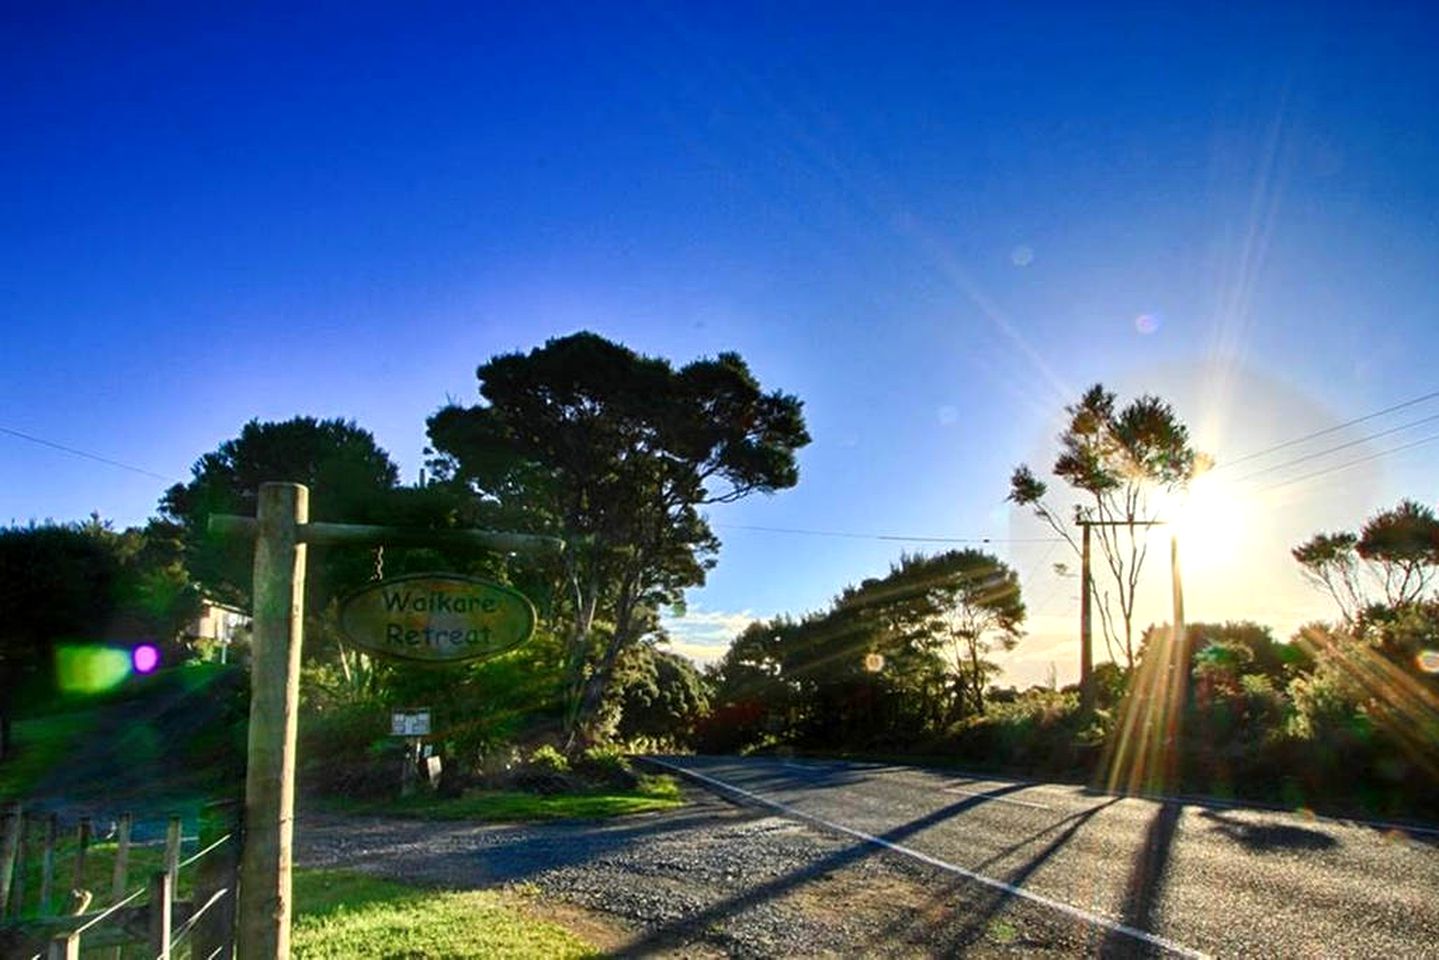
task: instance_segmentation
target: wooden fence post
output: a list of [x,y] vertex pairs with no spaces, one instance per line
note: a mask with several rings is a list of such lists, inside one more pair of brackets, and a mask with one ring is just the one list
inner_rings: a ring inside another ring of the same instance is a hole
[[180,817],[172,815],[168,820],[164,858],[164,870],[168,874],[172,888],[178,889],[178,867],[180,859],[182,840],[182,821]]
[[293,833],[294,782],[306,551],[299,539],[299,526],[308,521],[308,488],[295,483],[264,483],[259,490],[253,584],[252,673],[245,813],[246,838],[242,855],[237,951],[242,960],[285,960],[289,957],[291,912],[291,852]]
[[[128,867],[133,821],[133,815],[127,812],[120,815],[117,822],[117,846],[112,879],[112,903],[116,903],[126,895],[128,882]],[[113,960],[121,960],[124,948],[118,945],[113,952]]]
[[199,960],[214,957],[218,960],[229,960],[234,941],[234,925],[240,842],[237,804],[233,801],[219,801],[206,805],[201,814],[199,842],[202,851],[229,834],[229,838],[197,862],[194,891],[192,901],[197,909],[202,906],[221,890],[227,891],[195,925],[192,956]]
[[112,902],[118,901],[125,896],[128,882],[128,864],[130,851],[133,817],[132,813],[122,813],[117,822],[117,846],[112,879]]
[[7,806],[4,824],[3,841],[0,841],[0,919],[4,919],[7,915],[23,823],[23,811],[19,802],[13,802]]
[[55,850],[58,832],[58,814],[52,813],[46,818],[45,835],[42,856],[42,872],[40,896],[38,911],[40,915],[48,915],[53,894],[55,862]]
[[80,934],[76,933],[56,935],[51,941],[48,949],[47,960],[80,960]]
[[169,875],[163,871],[153,872],[149,885],[149,948],[147,956],[153,956],[160,960],[170,960],[171,954],[173,888]]
[[33,816],[25,815],[22,810],[20,818],[20,833],[12,885],[11,900],[13,915],[18,918],[24,916],[27,885],[28,862],[30,858],[30,839],[26,820],[33,821]]
[[92,820],[88,817],[82,817],[77,828],[77,847],[74,865],[73,878],[73,889],[78,891],[86,889],[85,867],[88,848],[92,834]]

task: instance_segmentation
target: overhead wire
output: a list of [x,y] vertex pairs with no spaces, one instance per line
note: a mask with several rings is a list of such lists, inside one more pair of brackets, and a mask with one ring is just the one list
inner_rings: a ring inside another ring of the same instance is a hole
[[1259,492],[1263,493],[1328,474],[1422,445],[1439,439],[1439,432],[1405,444],[1329,467],[1293,478],[1262,488]]
[[957,537],[915,536],[892,534],[874,534],[857,532],[717,523],[715,527],[725,529],[823,537],[872,540],[880,541],[970,544],[1060,543],[1063,539],[1058,537],[1046,538]]
[[33,443],[112,466],[169,483],[178,482],[177,478],[165,475],[137,466],[52,441],[1,425],[0,432]]
[[1439,397],[1439,391],[1433,391],[1338,424],[1318,430],[1260,449],[1226,461],[1216,466],[1215,470],[1227,469],[1239,464],[1328,435],[1399,410],[1408,408]]
[[1439,414],[1434,414],[1417,420],[1336,445],[1323,450],[1308,454],[1277,464],[1257,470],[1238,479],[1234,483],[1243,483],[1271,473],[1384,437],[1439,420]]

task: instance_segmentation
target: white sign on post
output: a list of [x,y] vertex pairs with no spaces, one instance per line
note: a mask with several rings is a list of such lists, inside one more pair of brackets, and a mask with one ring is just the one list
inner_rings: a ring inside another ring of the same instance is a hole
[[391,733],[395,736],[416,737],[428,736],[431,732],[431,714],[429,709],[406,711],[396,711],[392,713]]

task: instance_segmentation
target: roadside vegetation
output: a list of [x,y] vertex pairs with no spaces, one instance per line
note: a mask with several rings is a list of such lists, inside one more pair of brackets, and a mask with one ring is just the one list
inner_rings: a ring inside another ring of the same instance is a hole
[[699,748],[712,751],[792,750],[919,760],[1025,776],[1068,779],[1118,791],[1193,793],[1373,815],[1433,819],[1439,800],[1439,524],[1431,509],[1410,500],[1371,515],[1357,532],[1322,533],[1291,551],[1303,574],[1335,601],[1335,620],[1311,623],[1283,641],[1263,624],[1190,622],[1178,638],[1167,623],[1140,629],[1134,622],[1134,592],[1146,555],[1139,522],[1153,515],[1150,501],[1183,488],[1205,463],[1166,404],[1150,396],[1123,407],[1099,386],[1074,405],[1052,472],[1064,482],[1068,504],[1051,504],[1049,487],[1026,466],[1014,471],[1010,499],[1031,509],[1079,554],[1076,525],[1094,521],[1096,634],[1108,656],[1094,667],[1088,705],[1080,687],[1000,688],[986,653],[1019,642],[1025,612],[1018,583],[1002,562],[984,556],[902,557],[887,576],[844,589],[829,609],[797,619],[781,617],[749,626],[710,675],[712,709],[698,725]]
[[[149,783],[170,792],[234,794],[242,779],[248,639],[241,633],[224,650],[186,631],[202,600],[250,605],[251,547],[208,533],[215,514],[253,515],[259,483],[283,477],[310,486],[311,519],[432,529],[501,529],[563,538],[563,554],[525,558],[470,546],[311,547],[308,564],[299,765],[305,802],[438,818],[516,819],[615,815],[678,803],[673,783],[639,775],[626,758],[631,752],[791,750],[933,757],[974,768],[1087,781],[1114,789],[1183,791],[1431,817],[1439,794],[1439,519],[1411,500],[1373,514],[1356,531],[1320,534],[1292,551],[1300,570],[1335,602],[1335,617],[1282,639],[1261,623],[1192,621],[1178,638],[1166,625],[1136,623],[1136,596],[1148,551],[1144,525],[1210,466],[1168,403],[1151,395],[1124,402],[1098,384],[1072,404],[1048,472],[1021,465],[1009,479],[1009,500],[1038,517],[1078,558],[1085,529],[1094,537],[1095,664],[1089,689],[998,687],[997,655],[1024,642],[1027,607],[1019,572],[983,548],[900,554],[887,573],[842,588],[826,609],[752,623],[706,672],[667,648],[660,617],[703,582],[720,549],[705,509],[798,483],[797,451],[809,442],[799,398],[762,387],[734,353],[678,366],[583,332],[481,364],[476,405],[450,402],[423,425],[432,455],[421,481],[407,486],[387,453],[356,423],[307,417],[250,424],[195,462],[191,480],[163,492],[156,517],[143,527],[117,532],[101,519],[0,530],[0,703],[0,792],[65,794]],[[349,644],[338,625],[341,598],[377,579],[439,570],[513,586],[534,602],[539,622],[529,643],[494,659],[434,667],[373,657]],[[422,707],[432,714],[415,796],[398,797],[410,745],[389,733],[390,713]],[[149,642],[168,666],[152,678],[93,666]]]
[[[517,557],[476,547],[315,547],[308,554],[299,783],[307,795],[369,805],[396,801],[410,745],[389,733],[392,711],[424,706],[431,714],[417,796],[396,807],[438,816],[595,816],[654,809],[679,802],[672,783],[638,776],[624,757],[625,749],[683,749],[708,705],[708,687],[692,662],[665,649],[659,616],[702,581],[720,546],[701,511],[707,505],[785,489],[798,482],[795,452],[809,441],[798,398],[761,387],[740,357],[730,353],[677,366],[584,332],[524,352],[493,357],[478,368],[478,404],[449,403],[424,425],[432,455],[425,478],[410,486],[370,433],[352,422],[300,416],[284,422],[253,422],[195,462],[191,480],[162,492],[156,516],[142,527],[117,532],[99,517],[75,524],[37,524],[0,530],[0,575],[15,587],[0,597],[0,767],[12,792],[72,795],[82,776],[104,783],[103,770],[57,777],[93,743],[133,760],[157,781],[207,779],[217,793],[233,794],[243,778],[222,746],[245,743],[244,684],[238,711],[217,710],[213,696],[184,723],[165,724],[167,695],[130,667],[129,652],[151,644],[170,674],[186,674],[223,657],[242,678],[248,665],[248,636],[236,635],[224,648],[192,631],[195,615],[205,601],[250,607],[251,545],[209,534],[215,514],[254,515],[257,487],[266,480],[289,479],[310,487],[311,521],[385,524],[413,529],[498,529],[560,537],[568,547],[557,557]],[[376,579],[434,570],[479,577],[518,589],[535,604],[539,622],[528,644],[494,659],[436,667],[375,658],[349,645],[338,626],[340,598]],[[206,737],[214,742],[213,756],[183,745]],[[72,727],[54,718],[74,712]]]

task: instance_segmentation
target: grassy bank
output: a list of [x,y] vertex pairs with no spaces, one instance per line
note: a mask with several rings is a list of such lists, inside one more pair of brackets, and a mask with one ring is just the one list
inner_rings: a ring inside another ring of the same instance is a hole
[[298,958],[358,960],[403,957],[450,958],[482,957],[509,960],[524,958],[577,958],[600,956],[592,946],[556,924],[533,917],[515,895],[492,891],[446,891],[420,888],[350,872],[323,870],[298,870],[295,875],[296,916],[293,935],[293,953]]
[[506,822],[582,818],[602,818],[670,809],[683,805],[683,797],[675,779],[665,775],[640,777],[638,788],[631,790],[604,790],[547,794],[514,791],[476,790],[459,797],[447,798],[430,794],[376,801],[363,801],[329,798],[317,801],[323,808],[339,812],[398,816],[438,820],[466,820]]

